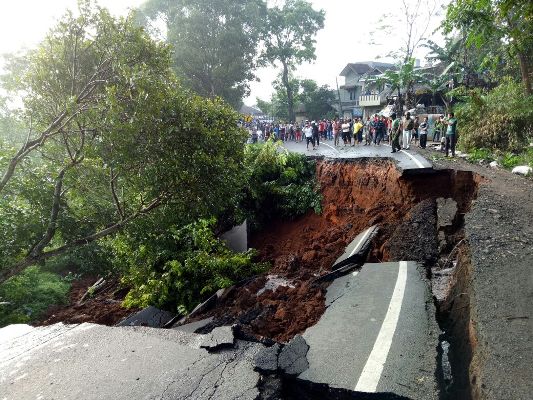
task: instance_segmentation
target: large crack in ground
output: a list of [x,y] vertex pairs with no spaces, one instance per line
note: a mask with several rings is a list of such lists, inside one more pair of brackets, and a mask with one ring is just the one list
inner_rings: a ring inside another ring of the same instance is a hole
[[[236,324],[241,335],[259,339],[286,342],[312,325],[316,324],[326,309],[325,292],[329,282],[317,280],[319,276],[329,273],[334,263],[354,237],[370,226],[379,225],[379,231],[366,258],[366,262],[380,262],[406,260],[418,261],[426,268],[428,278],[438,277],[441,293],[435,295],[439,326],[450,334],[442,336],[451,342],[451,349],[444,354],[441,348],[437,356],[442,365],[436,373],[442,388],[442,398],[460,393],[465,398],[469,392],[468,369],[471,359],[472,336],[468,311],[468,299],[463,294],[468,277],[468,268],[459,268],[468,263],[467,248],[463,240],[464,217],[477,193],[480,177],[468,171],[446,170],[427,170],[422,173],[401,173],[392,162],[381,159],[360,159],[356,160],[317,160],[316,174],[323,194],[323,211],[320,216],[312,213],[293,221],[275,221],[264,231],[254,234],[251,240],[252,246],[259,250],[261,258],[273,264],[268,277],[261,276],[243,283],[224,293],[213,309],[195,316],[194,321],[213,316],[213,321],[198,332],[207,333],[217,326]],[[295,385],[317,393],[318,398],[350,398],[338,393],[333,397],[324,397],[328,389],[321,388],[290,378]],[[264,291],[268,279],[278,279],[288,283]],[[451,364],[451,376],[446,377],[446,365],[442,366],[443,359]]]

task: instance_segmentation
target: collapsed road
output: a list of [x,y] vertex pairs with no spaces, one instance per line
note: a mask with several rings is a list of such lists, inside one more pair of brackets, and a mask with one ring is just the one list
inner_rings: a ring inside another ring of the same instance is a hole
[[46,328],[21,327],[20,335],[0,330],[0,388],[5,399],[44,398],[279,398],[345,399],[358,398],[472,398],[476,390],[469,377],[473,348],[465,285],[469,282],[462,263],[469,249],[465,245],[465,219],[482,179],[470,171],[428,168],[419,156],[398,155],[392,163],[384,150],[370,150],[367,156],[344,149],[317,161],[317,175],[323,194],[323,213],[288,222],[274,221],[271,227],[251,238],[252,245],[274,266],[269,273],[220,292],[195,314],[166,330],[126,325],[163,326],[173,321],[172,315],[151,308],[129,318],[119,327],[54,325]]

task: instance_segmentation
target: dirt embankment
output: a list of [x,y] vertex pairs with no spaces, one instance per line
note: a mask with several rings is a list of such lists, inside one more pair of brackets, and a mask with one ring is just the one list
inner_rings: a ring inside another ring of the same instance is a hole
[[65,305],[52,306],[41,319],[33,324],[36,325],[48,325],[60,322],[74,324],[88,322],[106,325],[114,325],[132,313],[139,310],[131,309],[126,309],[121,306],[122,301],[128,292],[128,289],[121,289],[117,279],[110,279],[94,297],[90,296],[86,296],[86,300],[79,303],[89,287],[95,283],[98,279],[97,277],[86,277],[82,279],[74,281],[70,290],[68,303]]
[[454,197],[458,203],[461,212],[465,212],[474,194],[476,186],[472,174],[458,171],[436,171],[429,176],[402,176],[393,163],[383,160],[358,160],[354,161],[317,161],[317,175],[323,195],[323,211],[320,216],[312,213],[293,221],[274,221],[268,228],[252,237],[251,245],[259,250],[261,259],[272,262],[273,267],[269,274],[284,278],[290,285],[257,294],[267,281],[267,277],[260,277],[237,288],[218,304],[215,310],[195,318],[214,316],[217,324],[238,322],[247,333],[271,338],[278,341],[286,341],[317,322],[325,309],[325,285],[312,284],[314,278],[328,271],[350,242],[367,227],[378,224],[380,228],[368,261],[385,261],[396,259],[395,244],[389,241],[401,226],[411,238],[402,237],[412,245],[411,254],[417,257],[424,252],[425,244],[419,237],[417,229],[406,229],[405,225],[413,222],[409,211],[423,200],[430,199],[415,212],[423,216],[424,212],[434,213],[434,199],[441,197]]

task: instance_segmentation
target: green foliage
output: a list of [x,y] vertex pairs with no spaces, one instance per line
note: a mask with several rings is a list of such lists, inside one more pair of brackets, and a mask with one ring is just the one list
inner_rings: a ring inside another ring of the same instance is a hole
[[266,3],[261,0],[179,0],[171,2],[164,0],[149,0],[143,7],[143,11],[150,17],[164,17],[167,30],[167,40],[173,47],[173,65],[179,77],[183,79],[184,85],[199,94],[208,97],[219,96],[238,109],[244,95],[249,92],[248,84],[254,77],[254,71],[257,65],[258,44],[266,12]]
[[489,149],[483,148],[478,148],[480,149],[475,148],[470,152],[467,158],[469,162],[489,161],[493,161],[494,159],[493,153]]
[[51,305],[62,304],[66,302],[70,285],[57,275],[47,272],[43,272],[39,267],[30,267],[16,277],[13,277],[0,285],[0,327],[14,323],[26,323],[36,319]]
[[152,305],[177,311],[190,311],[200,302],[204,300],[219,289],[228,287],[245,278],[262,272],[269,266],[262,263],[255,263],[251,260],[255,254],[252,250],[245,253],[236,253],[228,249],[224,243],[215,237],[212,230],[215,219],[203,219],[179,229],[171,229],[165,240],[173,245],[162,250],[150,244],[131,247],[125,240],[115,246],[117,254],[129,268],[123,279],[124,283],[132,288],[123,303],[129,307],[142,307]]
[[302,155],[284,151],[279,144],[269,141],[267,143],[247,146],[245,163],[249,179],[249,183],[245,197],[241,204],[241,208],[245,212],[252,229],[258,229],[274,219],[291,219],[304,214],[313,209],[316,213],[321,213],[321,195],[315,179],[315,163]]
[[472,48],[483,49],[478,64],[493,71],[499,76],[498,70],[506,70],[510,63],[517,71],[519,64],[524,91],[531,95],[531,69],[533,62],[533,2],[521,0],[500,0],[496,1],[480,0],[454,0],[448,5],[446,19],[443,24],[445,34],[449,34],[457,30],[466,39],[464,53],[470,52]]
[[25,93],[22,122],[32,134],[11,175],[8,167],[17,149],[0,147],[1,175],[7,176],[7,184],[0,189],[0,281],[9,275],[49,257],[62,254],[123,229],[130,229],[142,238],[142,230],[164,229],[173,224],[189,223],[202,216],[216,214],[236,202],[243,180],[242,166],[246,133],[237,126],[238,114],[222,100],[201,98],[181,86],[171,69],[171,52],[167,45],[155,41],[134,22],[133,16],[115,19],[106,10],[91,6],[90,2],[81,2],[80,15],[67,14],[49,34],[41,45],[10,64],[4,86]]
[[[335,111],[331,104],[335,101],[335,94],[333,90],[326,85],[320,86],[313,80],[309,79],[300,79],[289,77],[290,85],[292,89],[294,103],[299,106],[303,106],[309,119],[322,119]],[[289,121],[287,92],[282,82],[282,78],[280,75],[273,84],[275,91],[272,95],[269,102],[257,98],[257,104],[261,110],[284,121]]]
[[315,59],[315,37],[317,32],[324,27],[325,14],[323,10],[315,11],[310,2],[303,0],[286,0],[281,7],[276,5],[268,9],[267,18],[264,25],[266,29],[264,37],[264,50],[262,56],[263,60],[274,65],[279,62],[283,66],[281,81],[286,91],[287,103],[287,120],[295,121],[294,112],[294,101],[292,84],[289,79],[289,73],[295,69],[297,65],[305,61],[311,61]]
[[498,150],[502,152],[521,152],[533,136],[533,96],[526,96],[520,85],[510,80],[505,80],[496,88],[486,93],[478,89],[463,92],[461,98],[463,102],[456,109],[456,114],[458,118],[459,142],[461,147],[468,151],[478,148],[486,148],[492,150]]

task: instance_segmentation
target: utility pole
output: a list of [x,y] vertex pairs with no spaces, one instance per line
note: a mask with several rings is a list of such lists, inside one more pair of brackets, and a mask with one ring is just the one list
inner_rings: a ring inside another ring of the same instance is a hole
[[340,91],[338,83],[338,80],[336,76],[336,84],[338,97],[339,105],[339,118],[341,118],[341,113],[343,119],[344,117],[342,109],[342,105]]

